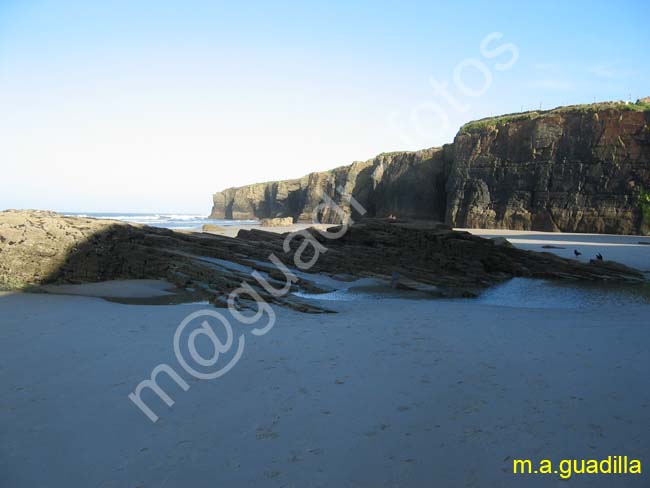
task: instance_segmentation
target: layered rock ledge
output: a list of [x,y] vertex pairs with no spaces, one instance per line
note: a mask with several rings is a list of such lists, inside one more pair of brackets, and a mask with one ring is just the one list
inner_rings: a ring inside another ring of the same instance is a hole
[[[241,230],[236,238],[210,234],[180,232],[114,221],[62,216],[51,212],[27,211],[0,211],[0,287],[17,289],[37,287],[42,284],[95,282],[118,279],[165,279],[193,294],[192,298],[208,299],[217,306],[225,306],[228,294],[244,282],[249,283],[266,301],[306,312],[321,312],[325,310],[291,294],[275,298],[253,278],[252,271],[259,270],[278,290],[285,285],[285,277],[268,259],[272,253],[294,271],[294,255],[303,241],[302,236],[291,240],[289,253],[282,248],[287,236],[260,230]],[[606,263],[584,264],[549,254],[521,250],[462,232],[450,230],[446,225],[392,220],[368,219],[350,227],[339,239],[327,239],[315,230],[310,234],[325,247],[308,273],[297,273],[298,279],[290,289],[316,293],[330,290],[319,284],[318,273],[346,280],[374,278],[396,287],[426,292],[431,296],[474,296],[483,289],[516,276],[546,279],[645,283],[642,273],[624,266]],[[303,262],[313,256],[314,247],[310,245],[302,256]]]

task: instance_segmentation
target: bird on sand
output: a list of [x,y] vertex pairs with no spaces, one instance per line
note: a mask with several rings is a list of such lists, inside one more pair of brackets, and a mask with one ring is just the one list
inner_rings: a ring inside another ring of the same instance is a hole
[[581,255],[583,254],[580,251],[576,250],[574,250],[574,255],[577,257]]

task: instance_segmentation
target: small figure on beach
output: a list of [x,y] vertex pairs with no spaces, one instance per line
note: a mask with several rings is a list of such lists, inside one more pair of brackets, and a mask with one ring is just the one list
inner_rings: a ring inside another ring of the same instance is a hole
[[603,261],[603,257],[601,253],[598,253],[596,256],[597,260],[602,261]]
[[578,257],[583,254],[580,251],[576,250],[574,250],[574,254],[577,258]]

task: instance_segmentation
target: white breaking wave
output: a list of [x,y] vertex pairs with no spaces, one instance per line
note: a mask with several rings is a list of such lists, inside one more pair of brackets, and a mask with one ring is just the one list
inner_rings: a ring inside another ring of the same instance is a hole
[[205,216],[197,214],[143,213],[126,213],[94,212],[77,213],[73,212],[65,215],[77,217],[118,220],[131,223],[173,229],[195,230],[200,230],[203,224],[210,223],[222,226],[240,225],[243,224],[254,225],[259,223],[254,220],[245,220],[235,221],[214,219],[210,219]]

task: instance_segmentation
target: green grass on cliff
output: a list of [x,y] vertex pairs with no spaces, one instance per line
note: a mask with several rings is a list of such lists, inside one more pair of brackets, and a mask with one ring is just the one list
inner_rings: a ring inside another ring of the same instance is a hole
[[626,104],[620,107],[621,110],[626,111],[636,111],[641,112],[646,111],[650,111],[650,102],[645,102],[637,101],[636,103],[632,104]]
[[504,115],[495,117],[491,117],[469,122],[461,127],[460,132],[464,134],[490,127],[495,127],[499,125],[502,125],[508,122],[533,119],[539,117],[542,112],[534,111],[529,112],[524,112]]
[[460,134],[466,134],[491,127],[495,128],[508,122],[524,120],[531,120],[548,114],[552,114],[572,112],[581,112],[585,113],[610,109],[614,109],[624,111],[634,111],[639,112],[650,111],[650,102],[642,101],[637,101],[636,103],[616,102],[604,102],[589,104],[565,106],[559,107],[549,110],[534,111],[515,113],[481,119],[469,122],[461,127]]
[[650,191],[647,191],[641,186],[639,196],[639,205],[641,213],[642,218],[641,227],[641,233],[646,234],[650,232]]

